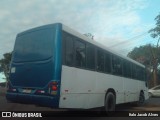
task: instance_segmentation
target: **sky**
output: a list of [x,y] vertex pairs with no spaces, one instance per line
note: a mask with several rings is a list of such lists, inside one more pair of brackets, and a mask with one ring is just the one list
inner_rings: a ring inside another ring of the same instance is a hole
[[155,27],[156,22],[154,19],[160,12],[160,0],[0,0],[0,59],[3,58],[3,54],[9,52],[13,51],[13,49],[16,37],[17,34],[28,29],[48,24],[55,23],[62,23],[71,28],[77,31],[82,34],[90,33],[94,36],[94,40],[119,53],[125,55],[129,52],[135,47],[147,44],[156,44],[156,39],[151,38],[148,32],[150,29]]
[[0,72],[0,83],[7,81],[6,80],[6,78],[3,72]]

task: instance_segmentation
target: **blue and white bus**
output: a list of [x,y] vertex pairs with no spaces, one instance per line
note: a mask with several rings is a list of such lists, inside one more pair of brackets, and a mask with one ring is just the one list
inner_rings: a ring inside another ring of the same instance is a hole
[[137,102],[142,105],[147,98],[148,100],[148,92],[146,78],[146,72],[145,66],[135,61],[110,50],[104,46],[89,38],[79,33],[60,23],[56,23],[35,28],[22,32],[17,35],[12,58],[11,63],[7,94],[6,95],[7,100],[14,102],[19,102],[37,104],[50,107],[59,108],[74,108],[87,109],[99,107],[104,107],[106,111],[114,111],[116,103],[117,104],[133,102]]

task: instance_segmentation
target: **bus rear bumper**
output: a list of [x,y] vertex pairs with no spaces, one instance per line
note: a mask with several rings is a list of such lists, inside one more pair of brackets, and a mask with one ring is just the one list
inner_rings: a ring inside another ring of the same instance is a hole
[[58,108],[59,106],[59,98],[57,97],[42,95],[25,94],[19,93],[13,93],[7,92],[6,95],[6,99],[13,102],[21,103],[32,104],[36,104],[42,106],[51,107]]

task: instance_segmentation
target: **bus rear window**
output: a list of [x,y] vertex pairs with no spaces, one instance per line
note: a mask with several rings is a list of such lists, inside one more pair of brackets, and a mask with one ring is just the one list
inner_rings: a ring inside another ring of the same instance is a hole
[[54,44],[53,37],[53,31],[50,30],[52,29],[41,29],[43,30],[39,30],[30,32],[23,33],[22,35],[17,36],[15,45],[14,49],[13,60],[15,62],[22,62],[39,61],[44,60],[49,58],[52,57],[53,48]]

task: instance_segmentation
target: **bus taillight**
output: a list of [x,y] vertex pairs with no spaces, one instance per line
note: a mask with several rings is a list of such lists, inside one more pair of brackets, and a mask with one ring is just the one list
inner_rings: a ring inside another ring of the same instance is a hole
[[53,91],[57,91],[58,87],[58,85],[56,81],[54,81],[49,84],[49,88]]
[[53,91],[57,91],[57,85],[53,85],[52,88]]

